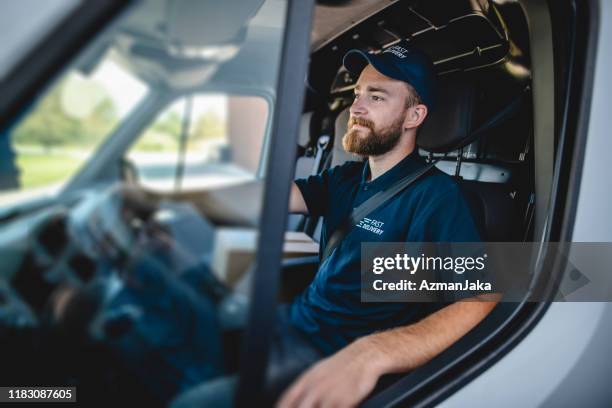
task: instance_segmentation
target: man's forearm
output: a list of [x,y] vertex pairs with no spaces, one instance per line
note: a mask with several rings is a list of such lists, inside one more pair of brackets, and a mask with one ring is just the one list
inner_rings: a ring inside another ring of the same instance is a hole
[[424,364],[443,351],[464,335],[475,326],[493,309],[497,302],[493,301],[467,301],[452,304],[444,308],[416,323],[363,337],[350,346],[359,349],[361,353],[368,356],[369,366],[379,375],[389,373],[409,371]]
[[[165,200],[189,202],[197,208],[206,216],[216,217],[222,211],[221,218],[230,218],[234,215],[238,221],[248,220],[253,221],[258,218],[263,198],[264,185],[262,180],[256,180],[225,187],[205,190],[187,191],[155,191],[139,187],[132,190],[139,190],[141,195],[152,205],[156,205]],[[308,210],[299,188],[292,181],[289,202],[289,213],[295,213],[308,214]]]

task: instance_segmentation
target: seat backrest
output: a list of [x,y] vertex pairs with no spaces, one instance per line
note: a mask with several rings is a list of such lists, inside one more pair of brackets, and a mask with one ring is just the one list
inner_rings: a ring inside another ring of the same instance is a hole
[[335,120],[334,133],[334,140],[332,152],[331,167],[339,165],[352,160],[358,160],[357,157],[345,151],[342,146],[342,137],[346,134],[348,127],[348,122],[350,115],[349,108],[347,107],[339,113]]
[[507,184],[482,182],[466,180],[462,180],[460,184],[471,209],[482,237],[484,241],[493,242],[516,241],[521,240],[521,234],[519,213],[516,202],[512,197],[512,188]]
[[[489,163],[469,162],[460,165],[458,179],[480,229],[483,239],[489,242],[518,240],[520,222],[519,212],[513,196],[510,182],[512,178],[511,169],[502,163]],[[420,148],[433,153],[447,153],[451,150],[465,147],[470,144],[470,154],[478,149],[479,140],[472,137],[476,129],[475,113],[476,109],[476,88],[472,82],[461,76],[454,76],[440,81],[438,101],[438,105],[424,124],[418,135],[417,142]],[[450,160],[439,160],[437,167],[448,174],[455,175],[457,167],[457,157]],[[462,158],[467,159],[464,151]]]
[[[298,144],[304,151],[310,142],[310,133],[311,121],[313,116],[313,112],[306,112],[302,114],[298,138]],[[312,172],[313,167],[315,163],[315,160],[314,156],[304,156],[297,157],[296,163],[294,179],[304,178],[309,176]],[[304,222],[304,216],[300,214],[290,214],[288,218],[288,222],[287,229],[290,231],[300,230]]]

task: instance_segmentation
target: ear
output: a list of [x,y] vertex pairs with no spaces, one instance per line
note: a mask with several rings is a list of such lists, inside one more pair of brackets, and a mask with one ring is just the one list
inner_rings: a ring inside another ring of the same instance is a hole
[[421,125],[427,116],[428,112],[427,106],[423,104],[417,104],[407,109],[406,117],[403,124],[404,129],[409,129],[416,128]]

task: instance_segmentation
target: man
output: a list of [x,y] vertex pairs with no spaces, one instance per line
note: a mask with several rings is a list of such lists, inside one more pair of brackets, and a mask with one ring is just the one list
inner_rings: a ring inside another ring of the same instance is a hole
[[[361,242],[472,242],[480,240],[473,219],[459,188],[453,179],[434,168],[391,200],[368,215],[368,219],[376,222],[376,228],[353,227],[329,256],[323,260],[313,282],[290,306],[279,308],[279,322],[270,355],[266,382],[273,394],[302,372],[301,376],[284,391],[277,403],[279,407],[355,406],[370,393],[382,374],[409,371],[425,363],[455,342],[482,320],[495,307],[495,302],[456,302],[432,312],[431,305],[408,303],[389,303],[375,304],[361,302],[360,258]],[[324,216],[321,248],[353,209],[377,192],[385,189],[404,176],[422,169],[427,164],[419,157],[416,147],[416,134],[433,104],[435,76],[432,63],[420,52],[404,41],[376,56],[352,49],[345,57],[344,66],[359,77],[355,89],[355,99],[351,107],[347,132],[342,141],[344,150],[366,158],[365,162],[349,162],[293,184],[290,199],[290,212]],[[230,392],[235,386],[235,378],[231,382],[221,379],[189,392],[174,402],[176,407],[219,402],[219,395]]]
[[[409,371],[425,363],[448,347],[481,321],[495,307],[495,302],[456,302],[425,317],[424,305],[388,303],[381,306],[361,303],[359,296],[360,242],[395,241],[426,242],[472,242],[480,240],[467,205],[457,185],[450,177],[435,169],[367,217],[381,227],[374,230],[355,227],[321,266],[314,281],[306,291],[292,306],[291,322],[305,333],[329,356],[308,369],[284,394],[279,403],[279,407],[318,406],[354,406],[370,393],[382,374]],[[359,74],[346,135],[342,139],[344,149],[367,159],[366,163],[350,162],[307,180],[297,180],[292,189],[290,207],[291,211],[323,215],[326,219],[322,247],[333,231],[352,209],[408,173],[414,172],[426,165],[416,150],[416,133],[433,105],[434,79],[433,66],[423,54],[404,41],[376,56],[352,49],[344,58],[344,66],[354,74]]]

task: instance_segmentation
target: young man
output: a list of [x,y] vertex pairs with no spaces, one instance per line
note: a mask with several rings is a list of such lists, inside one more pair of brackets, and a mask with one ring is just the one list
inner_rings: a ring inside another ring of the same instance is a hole
[[[287,387],[277,403],[279,407],[355,406],[370,393],[382,374],[408,371],[425,363],[448,347],[481,321],[495,307],[495,302],[456,302],[432,312],[431,304],[399,303],[361,303],[360,251],[362,242],[472,242],[480,240],[473,219],[459,188],[452,178],[434,168],[391,200],[368,215],[369,223],[356,225],[321,264],[313,282],[292,304],[279,308],[279,319],[269,357],[266,384],[272,399]],[[323,174],[296,181],[291,192],[289,211],[324,216],[321,249],[325,247],[327,240],[352,210],[377,192],[383,190],[407,174],[419,171],[425,166],[416,149],[416,134],[433,104],[435,78],[432,62],[404,41],[377,55],[371,55],[358,50],[350,50],[344,60],[344,67],[359,76],[343,146],[348,151],[368,159],[364,162],[355,161],[327,170]],[[225,403],[236,387],[236,376],[219,378],[189,391],[173,402],[172,407],[200,406]]]
[[[286,390],[279,403],[279,407],[334,406],[354,406],[367,396],[382,374],[408,371],[423,364],[447,348],[482,320],[495,307],[495,302],[456,302],[428,315],[426,305],[391,303],[373,305],[360,302],[360,242],[476,242],[480,239],[467,205],[454,179],[434,169],[367,217],[376,223],[376,228],[366,228],[361,224],[356,225],[320,267],[314,281],[300,298],[291,306],[290,322],[304,333],[328,356],[307,370]],[[321,243],[323,248],[332,233],[353,208],[407,174],[417,171],[427,164],[418,155],[416,144],[417,132],[434,103],[435,76],[432,64],[426,56],[404,41],[375,56],[356,49],[349,51],[344,59],[345,68],[359,76],[355,89],[355,98],[350,110],[348,130],[342,141],[344,149],[367,159],[366,163],[350,162],[327,171],[322,175],[296,181],[292,188],[290,211],[325,216],[325,226]]]

